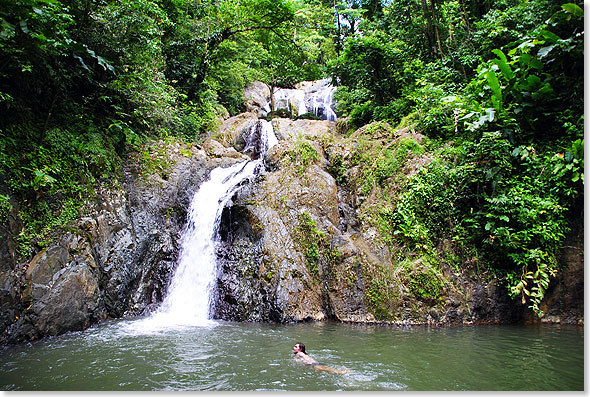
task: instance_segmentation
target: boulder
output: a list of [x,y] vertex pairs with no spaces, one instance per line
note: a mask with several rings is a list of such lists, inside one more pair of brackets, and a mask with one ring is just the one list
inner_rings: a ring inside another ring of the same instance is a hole
[[58,335],[65,332],[85,329],[101,316],[100,299],[100,291],[96,276],[88,264],[77,264],[69,266],[55,275],[53,284],[47,293],[33,303],[26,314],[26,318],[40,335]]
[[25,275],[26,282],[21,301],[26,307],[24,312],[7,329],[5,333],[8,340],[17,341],[37,338],[47,335],[57,335],[64,332],[83,329],[105,315],[104,308],[101,304],[98,269],[88,241],[79,235],[67,233],[53,245],[37,254],[30,263]]
[[250,160],[249,157],[239,152],[232,147],[225,147],[219,142],[215,140],[210,139],[205,141],[203,145],[204,148],[210,156],[220,158],[229,158],[245,160]]
[[238,151],[242,151],[246,144],[245,136],[247,136],[249,131],[258,120],[258,116],[254,113],[250,112],[245,112],[226,119],[221,125],[214,136],[212,137],[226,147],[230,147],[232,146]]
[[300,137],[301,137],[313,140],[319,140],[323,138],[332,139],[336,131],[336,123],[332,121],[320,120],[314,120],[302,119],[294,120],[283,118],[274,118],[272,122],[275,133],[279,139],[286,139],[295,140]]
[[259,117],[264,118],[271,111],[269,103],[270,103],[270,88],[264,83],[256,81],[258,82],[253,82],[242,91],[246,100],[245,104],[248,112],[252,112]]

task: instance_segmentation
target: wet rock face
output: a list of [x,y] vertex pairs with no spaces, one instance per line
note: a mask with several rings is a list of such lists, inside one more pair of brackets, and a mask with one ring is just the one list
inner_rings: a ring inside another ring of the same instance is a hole
[[576,209],[582,216],[575,220],[573,223],[571,232],[567,235],[559,262],[561,270],[555,278],[551,280],[549,288],[546,292],[545,298],[541,308],[546,314],[542,319],[532,318],[530,322],[552,322],[566,324],[583,324],[584,311],[584,223],[583,208]]
[[177,154],[171,146],[169,153],[170,159],[170,171],[164,180],[157,173],[147,178],[136,178],[131,170],[125,174],[124,190],[118,192],[104,191],[104,204],[96,209],[95,215],[89,217],[85,230],[91,238],[93,250],[100,269],[99,281],[107,314],[112,317],[120,317],[124,315],[145,313],[160,302],[176,264],[179,249],[178,242],[182,228],[186,220],[186,211],[198,186],[206,177],[210,166],[205,153],[197,150],[191,157]]
[[[444,263],[435,264],[435,275],[427,276],[430,266],[425,266],[418,260],[409,267],[400,267],[378,235],[378,231],[357,215],[363,201],[356,190],[336,184],[333,176],[327,172],[333,159],[350,157],[353,150],[350,144],[334,138],[334,123],[326,121],[274,119],[272,123],[280,142],[265,155],[266,171],[256,181],[237,193],[230,208],[226,209],[220,230],[218,289],[214,311],[216,318],[243,321],[297,321],[330,319],[353,322],[382,322],[400,324],[434,324],[512,323],[526,321],[528,310],[525,305],[508,297],[505,286],[498,280],[485,280],[468,269],[460,273]],[[311,163],[302,166],[297,155],[297,145],[304,141],[319,154]],[[584,266],[579,266],[567,276],[573,280]],[[345,171],[347,178],[355,179],[355,169]],[[581,288],[570,288],[566,300]]]
[[192,147],[189,155],[181,153],[177,145],[172,144],[167,147],[168,172],[164,175],[157,173],[141,176],[130,162],[124,172],[123,183],[120,189],[107,186],[96,188],[97,199],[89,204],[87,215],[70,226],[71,232],[66,232],[50,246],[36,255],[28,265],[21,278],[15,278],[12,271],[0,271],[0,279],[4,284],[4,298],[0,307],[3,321],[0,336],[0,344],[18,342],[85,328],[103,318],[116,318],[127,315],[147,313],[161,301],[176,265],[179,238],[186,219],[186,212],[194,194],[211,169],[222,164],[229,164],[241,160],[229,157],[211,158],[202,150]]
[[345,291],[346,297],[355,304],[347,306],[333,302],[326,288],[331,266],[317,251],[318,257],[310,260],[318,246],[315,237],[322,240],[321,249],[328,252],[330,245],[330,235],[337,232],[339,222],[337,188],[334,180],[325,170],[314,164],[308,165],[301,176],[295,172],[286,153],[293,149],[293,143],[286,140],[268,154],[266,163],[272,163],[272,172],[261,174],[254,183],[238,192],[233,200],[233,206],[225,209],[219,233],[220,241],[217,252],[219,264],[218,289],[214,311],[216,317],[230,320],[253,321],[276,321],[285,322],[339,318],[336,313],[351,320],[357,312],[367,315],[361,298],[352,291]]
[[215,318],[234,321],[273,321],[274,311],[271,303],[268,299],[270,294],[265,283],[259,277],[255,277],[259,271],[263,260],[261,239],[262,235],[259,222],[253,214],[244,206],[235,204],[224,209],[219,229],[219,240],[216,247],[216,253],[218,261],[218,272],[214,303],[212,310]]

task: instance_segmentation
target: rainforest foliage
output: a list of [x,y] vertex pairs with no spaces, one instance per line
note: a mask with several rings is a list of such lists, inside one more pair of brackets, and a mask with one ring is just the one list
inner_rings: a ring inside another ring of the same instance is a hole
[[[583,215],[583,4],[546,0],[409,0],[25,0],[0,0],[0,213],[3,236],[17,243],[22,262],[47,243],[52,231],[78,216],[79,208],[99,182],[117,183],[125,156],[143,150],[144,144],[161,138],[198,142],[223,118],[243,111],[243,87],[256,80],[287,88],[300,81],[330,77],[336,86],[337,114],[355,128],[376,121],[410,124],[429,139],[429,154],[434,160],[418,172],[378,215],[384,233],[411,251],[431,253],[444,238],[452,241],[459,265],[472,257],[506,281],[510,294],[528,303],[535,312],[542,314],[539,304],[551,278],[558,270],[557,257],[572,220]],[[376,183],[384,183],[398,156],[385,157]],[[339,183],[347,183],[341,173],[336,175]]]

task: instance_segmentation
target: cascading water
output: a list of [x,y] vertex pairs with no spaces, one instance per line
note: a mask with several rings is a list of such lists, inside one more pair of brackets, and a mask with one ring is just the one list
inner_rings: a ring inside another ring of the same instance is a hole
[[245,147],[243,151],[244,153],[249,155],[254,161],[264,157],[265,153],[273,146],[277,143],[277,139],[274,133],[272,126],[269,122],[264,122],[260,120],[250,127],[249,133]]
[[298,116],[306,113],[307,109],[305,105],[305,91],[300,89],[293,89],[277,88],[273,94],[273,98],[275,109],[284,109],[291,110],[291,106],[296,107],[296,112]]
[[299,89],[291,89],[279,88],[274,91],[273,96],[273,100],[275,109],[286,109],[292,111],[300,116],[308,112],[312,112],[317,116],[324,120],[335,121],[337,116],[333,109],[334,103],[333,97],[336,87],[332,86],[329,79],[325,79],[312,82],[306,82],[301,85]]
[[316,95],[313,95],[311,98],[313,113],[318,116],[330,121],[335,121],[337,117],[333,109],[332,110],[333,102],[333,97],[336,87],[330,86],[325,86],[317,91]]
[[270,123],[260,119],[250,130],[247,147],[252,147],[254,143],[258,143],[257,156],[252,160],[239,163],[227,168],[217,168],[212,171],[208,180],[203,183],[193,199],[188,214],[188,221],[183,232],[178,266],[170,284],[167,295],[158,310],[150,317],[139,324],[135,323],[135,328],[149,329],[181,325],[210,325],[214,323],[209,319],[212,291],[215,283],[216,269],[215,244],[221,216],[223,209],[231,198],[244,182],[256,176],[262,167],[265,152],[278,142]]

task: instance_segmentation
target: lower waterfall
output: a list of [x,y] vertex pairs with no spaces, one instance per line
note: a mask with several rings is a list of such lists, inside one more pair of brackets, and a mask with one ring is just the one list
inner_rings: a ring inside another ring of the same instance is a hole
[[209,179],[202,184],[194,196],[189,209],[187,223],[183,231],[177,268],[169,286],[168,292],[161,305],[150,317],[141,322],[141,326],[146,328],[180,325],[211,325],[210,314],[211,301],[217,270],[215,247],[221,216],[224,208],[234,195],[246,181],[252,180],[263,168],[264,153],[278,142],[271,124],[264,120],[260,120],[251,128],[247,146],[254,142],[259,146],[255,160],[241,162],[226,168],[217,168],[211,171]]

